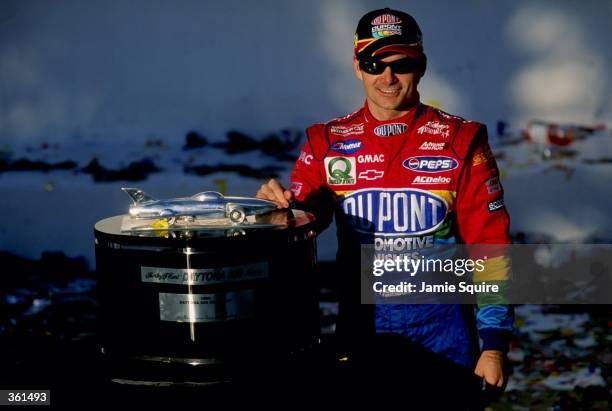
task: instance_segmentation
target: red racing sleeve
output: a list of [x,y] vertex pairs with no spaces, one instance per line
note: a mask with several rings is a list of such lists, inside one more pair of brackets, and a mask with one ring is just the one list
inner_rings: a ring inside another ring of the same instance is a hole
[[466,157],[463,171],[459,183],[457,197],[457,218],[459,233],[464,243],[469,244],[509,244],[511,240],[509,234],[509,224],[510,220],[503,199],[503,190],[499,177],[499,173],[495,159],[488,143],[486,127],[482,125],[476,133]]
[[332,221],[335,204],[333,193],[327,186],[323,163],[329,147],[325,134],[325,125],[317,124],[306,129],[306,140],[290,176],[290,190],[294,193],[297,207],[313,213],[317,218],[318,233],[327,227]]
[[317,126],[315,125],[306,130],[306,140],[303,146],[290,177],[290,189],[294,194],[297,202],[302,203],[315,191],[324,185],[325,180],[321,172],[323,159],[320,157],[316,157],[316,153],[321,157],[320,150],[315,150],[313,146],[315,138],[314,134],[316,133]]
[[[486,127],[480,124],[468,150],[457,190],[456,210],[459,235],[464,244],[510,244],[509,227],[510,218],[504,203],[503,194],[498,168],[493,154],[488,143]],[[505,247],[486,248],[482,248],[489,251],[484,270],[480,272],[474,271],[473,279],[474,283],[485,281],[489,284],[498,284],[503,293],[493,295],[489,294],[481,294],[477,296],[478,310],[476,317],[479,334],[483,342],[482,350],[499,350],[506,353],[513,328],[514,316],[512,307],[506,303],[503,291],[510,274],[510,260],[505,254]]]

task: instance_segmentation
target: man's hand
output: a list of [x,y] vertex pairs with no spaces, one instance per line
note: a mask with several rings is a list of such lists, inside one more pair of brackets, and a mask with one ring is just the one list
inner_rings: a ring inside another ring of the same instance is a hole
[[474,373],[485,380],[490,385],[500,388],[504,386],[506,376],[504,374],[504,355],[501,351],[493,350],[484,350],[481,354],[476,366]]
[[279,208],[288,208],[290,202],[294,200],[294,194],[291,190],[287,190],[275,179],[271,179],[265,183],[261,185],[260,189],[257,191],[256,196],[257,198],[269,200],[275,202]]

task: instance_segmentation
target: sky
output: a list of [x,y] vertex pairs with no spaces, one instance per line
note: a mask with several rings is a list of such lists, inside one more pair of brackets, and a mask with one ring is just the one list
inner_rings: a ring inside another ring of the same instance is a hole
[[[152,137],[182,140],[186,132],[194,129],[213,139],[220,139],[232,128],[258,136],[284,128],[300,128],[352,112],[363,103],[363,91],[351,68],[352,39],[358,18],[381,3],[369,1],[168,1],[151,0],[119,1],[24,1],[4,0],[0,2],[0,140],[8,144],[19,142],[90,140],[115,142]],[[612,64],[612,50],[607,43],[612,36],[612,2],[606,1],[439,1],[388,1],[387,6],[409,12],[417,19],[423,32],[429,68],[420,86],[422,100],[455,114],[493,126],[500,120],[508,122],[515,131],[525,126],[529,119],[537,118],[564,123],[612,123],[612,86],[608,77]]]

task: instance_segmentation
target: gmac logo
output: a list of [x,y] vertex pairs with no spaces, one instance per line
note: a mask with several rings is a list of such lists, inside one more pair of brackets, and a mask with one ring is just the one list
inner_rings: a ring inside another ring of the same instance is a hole
[[331,145],[331,149],[341,154],[352,154],[362,149],[362,141],[358,140],[348,140],[346,141],[336,141]]
[[328,184],[333,185],[340,185],[355,184],[356,178],[356,174],[355,159],[351,157],[327,157],[324,162],[328,180]]
[[299,160],[300,161],[308,165],[311,165],[311,161],[313,160],[313,156],[303,151],[300,153]]
[[404,160],[403,165],[406,168],[413,171],[432,173],[444,172],[452,170],[458,167],[458,163],[453,157],[439,156],[416,156]]
[[386,235],[420,235],[436,230],[445,220],[448,209],[446,201],[441,197],[428,191],[416,189],[390,189],[375,188],[354,191],[346,196],[340,203],[350,225],[357,231],[369,234]]

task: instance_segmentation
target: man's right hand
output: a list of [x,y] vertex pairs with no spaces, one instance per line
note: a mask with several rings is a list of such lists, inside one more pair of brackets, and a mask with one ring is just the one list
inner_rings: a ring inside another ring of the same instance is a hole
[[275,202],[279,208],[288,208],[291,201],[293,201],[295,197],[293,192],[284,188],[276,179],[271,179],[265,183],[261,185],[260,189],[257,191],[256,196],[257,198],[269,200]]

